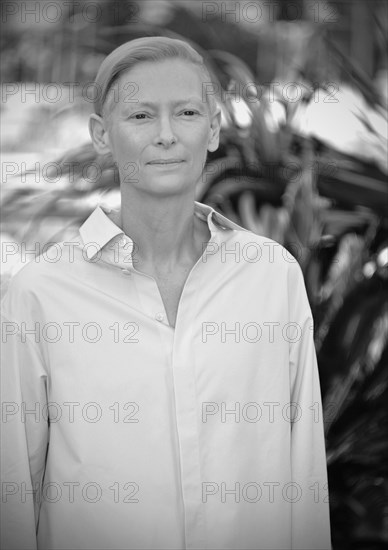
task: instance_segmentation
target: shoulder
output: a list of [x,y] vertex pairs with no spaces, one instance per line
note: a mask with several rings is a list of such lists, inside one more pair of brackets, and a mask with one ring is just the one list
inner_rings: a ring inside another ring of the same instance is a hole
[[301,274],[301,270],[297,258],[282,244],[268,237],[263,236],[244,229],[233,229],[222,233],[220,245],[220,251],[225,253],[233,249],[237,252],[242,262],[244,259],[247,264],[256,264],[262,268],[264,264],[284,273],[291,272],[296,275]]
[[297,272],[300,270],[298,261],[293,254],[280,243],[272,239],[253,232],[239,225],[217,211],[213,210],[213,218],[221,233],[220,243],[225,249],[228,243],[233,243],[243,256],[247,256],[247,260],[250,255],[269,263],[276,263],[278,266],[285,265],[287,270],[289,264],[295,266],[290,270]]
[[68,242],[52,243],[42,248],[37,256],[31,260],[31,253],[22,255],[12,277],[2,287],[2,301],[1,306],[4,315],[11,318],[27,308],[32,308],[37,305],[41,297],[53,291],[56,285],[60,289],[71,273],[77,266],[82,255],[82,248],[78,238]]

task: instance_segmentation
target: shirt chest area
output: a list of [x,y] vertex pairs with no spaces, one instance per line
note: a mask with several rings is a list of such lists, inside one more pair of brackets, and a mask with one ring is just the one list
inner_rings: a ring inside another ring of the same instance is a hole
[[168,323],[171,327],[175,327],[177,318],[179,304],[189,273],[189,269],[183,270],[173,274],[167,275],[154,275],[153,278],[155,281],[167,317]]
[[283,296],[273,293],[250,292],[246,284],[237,285],[233,278],[218,280],[215,276],[204,279],[193,274],[188,278],[184,273],[172,279],[142,276],[132,272],[131,277],[123,274],[106,286],[104,292],[87,280],[77,295],[77,309],[70,299],[61,303],[61,308],[51,308],[41,323],[43,352],[57,388],[69,386],[69,391],[74,392],[74,380],[81,380],[79,387],[85,391],[84,379],[88,381],[89,400],[93,401],[108,389],[118,395],[135,392],[137,400],[154,390],[156,395],[173,373],[175,378],[181,376],[183,381],[195,373],[200,387],[212,400],[219,389],[227,387],[250,392],[250,384],[264,387],[263,381],[270,379],[277,385],[288,362],[289,348],[294,338],[293,326],[287,327]]

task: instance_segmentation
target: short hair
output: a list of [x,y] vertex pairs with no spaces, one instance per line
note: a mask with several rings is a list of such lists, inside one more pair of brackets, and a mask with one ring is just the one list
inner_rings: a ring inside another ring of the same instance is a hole
[[[162,61],[170,59],[181,59],[189,62],[199,68],[202,74],[204,83],[214,83],[205,64],[203,57],[192,47],[187,43],[182,40],[159,36],[154,37],[143,37],[124,43],[109,54],[102,63],[97,74],[95,81],[97,92],[94,102],[94,107],[95,113],[101,116],[104,114],[105,107],[105,103],[108,103],[108,108],[110,113],[112,106],[112,101],[107,97],[109,91],[122,73],[143,62],[153,62]],[[209,107],[210,113],[214,113],[217,107],[217,103],[214,94],[215,90],[214,86],[206,87],[204,89],[206,96],[206,101]]]

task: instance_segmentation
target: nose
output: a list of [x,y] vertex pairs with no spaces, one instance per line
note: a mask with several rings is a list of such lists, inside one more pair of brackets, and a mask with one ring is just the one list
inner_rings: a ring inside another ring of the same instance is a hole
[[171,125],[171,120],[169,115],[161,116],[160,121],[159,129],[158,133],[156,137],[156,143],[159,145],[164,145],[162,146],[167,147],[175,143],[176,143],[177,139],[174,133],[172,123]]

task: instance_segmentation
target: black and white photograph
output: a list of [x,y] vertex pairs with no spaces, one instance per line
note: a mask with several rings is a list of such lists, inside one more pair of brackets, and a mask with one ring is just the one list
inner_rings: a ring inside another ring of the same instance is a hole
[[384,550],[388,544],[388,51],[388,2],[384,0],[0,0],[1,44],[0,162],[1,418],[1,550]]

